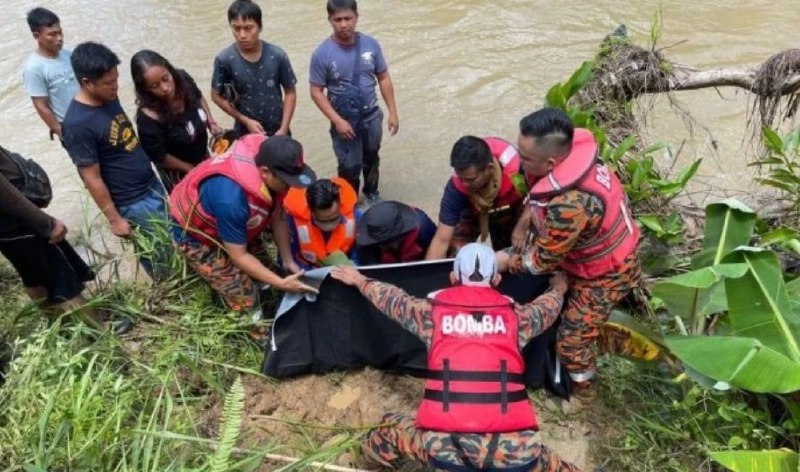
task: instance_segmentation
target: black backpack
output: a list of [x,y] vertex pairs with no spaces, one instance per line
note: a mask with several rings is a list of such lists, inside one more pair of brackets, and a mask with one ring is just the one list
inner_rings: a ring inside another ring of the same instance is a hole
[[14,179],[8,179],[34,204],[40,208],[44,208],[48,206],[52,199],[52,187],[49,179],[43,168],[34,161],[0,147],[0,152],[16,165],[19,170],[21,177]]

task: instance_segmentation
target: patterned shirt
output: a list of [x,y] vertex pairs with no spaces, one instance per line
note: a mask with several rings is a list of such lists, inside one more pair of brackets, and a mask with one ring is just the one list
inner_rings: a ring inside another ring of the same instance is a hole
[[[242,56],[235,44],[228,47],[219,53],[215,59],[212,80],[212,88],[225,97],[242,114],[259,122],[269,136],[273,134],[282,126],[283,116],[283,91],[294,88],[297,80],[288,56],[284,49],[274,44],[262,42],[262,54],[256,62],[251,62]],[[243,124],[238,121],[234,124],[236,131],[243,135],[247,133]]]
[[[369,300],[381,311],[399,323],[407,330],[419,337],[429,349],[432,340],[434,327],[432,316],[433,308],[430,300],[418,298],[407,294],[401,289],[390,284],[372,280],[368,280],[360,289],[363,294]],[[534,337],[540,334],[552,324],[559,315],[563,301],[563,296],[554,291],[549,291],[527,304],[514,304],[514,311],[519,321],[519,346],[521,350]]]

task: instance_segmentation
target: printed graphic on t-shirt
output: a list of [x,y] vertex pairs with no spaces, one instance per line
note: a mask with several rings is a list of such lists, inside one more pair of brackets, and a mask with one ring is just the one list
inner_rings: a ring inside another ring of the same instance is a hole
[[120,113],[112,119],[109,135],[109,144],[116,147],[122,144],[127,152],[132,152],[139,144],[138,138],[134,132],[132,124],[124,113]]

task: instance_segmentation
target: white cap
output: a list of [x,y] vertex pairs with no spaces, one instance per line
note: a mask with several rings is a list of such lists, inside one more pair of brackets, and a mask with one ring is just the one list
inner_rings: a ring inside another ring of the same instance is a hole
[[[490,286],[492,279],[496,273],[496,257],[493,249],[481,243],[471,243],[462,247],[458,252],[454,261],[453,271],[457,279],[462,285],[471,286]],[[470,276],[477,273],[481,275],[481,280],[477,281],[470,280]]]

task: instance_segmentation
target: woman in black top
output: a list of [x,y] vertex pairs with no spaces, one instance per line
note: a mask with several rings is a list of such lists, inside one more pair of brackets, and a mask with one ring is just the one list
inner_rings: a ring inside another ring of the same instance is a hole
[[185,174],[209,155],[208,146],[208,132],[217,133],[220,129],[212,117],[207,103],[192,77],[185,70],[176,70],[162,55],[150,50],[143,50],[136,53],[131,60],[131,71],[135,87],[138,108],[136,118],[139,136],[144,150],[156,165],[162,180],[169,193]]

